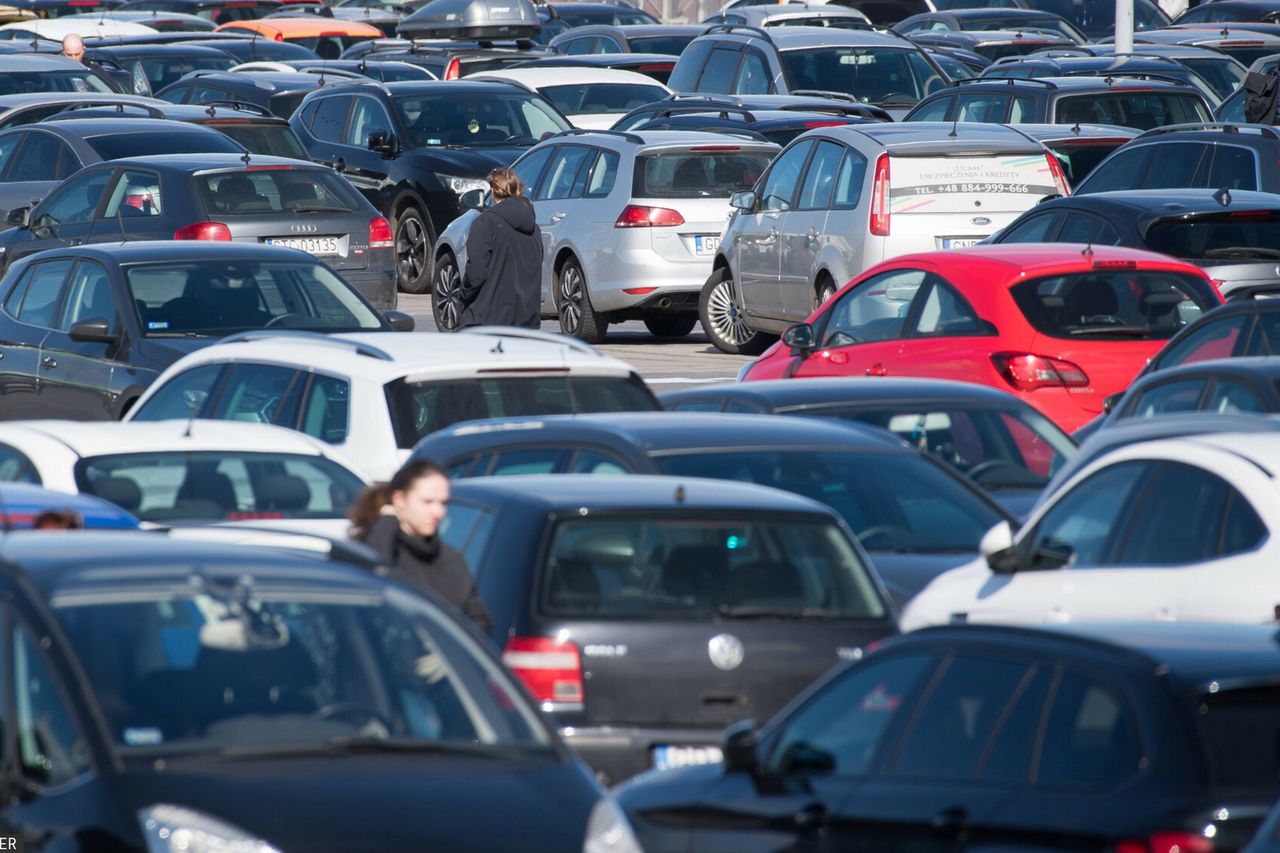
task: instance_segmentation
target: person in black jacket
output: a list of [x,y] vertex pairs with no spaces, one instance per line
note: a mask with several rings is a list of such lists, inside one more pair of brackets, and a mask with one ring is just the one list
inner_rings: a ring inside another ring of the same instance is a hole
[[467,263],[460,294],[463,309],[459,325],[510,325],[537,329],[540,324],[541,280],[544,249],[541,232],[537,225],[533,205],[524,195],[519,178],[509,169],[499,167],[486,176],[492,192],[493,205],[481,212],[472,224],[467,239]]
[[461,553],[441,541],[437,530],[446,513],[450,491],[449,480],[440,468],[427,460],[414,460],[401,467],[388,483],[371,485],[353,505],[350,514],[354,536],[384,557],[390,570],[389,577],[408,586],[431,590],[451,603],[487,634],[492,626],[492,617],[475,588],[471,574]]

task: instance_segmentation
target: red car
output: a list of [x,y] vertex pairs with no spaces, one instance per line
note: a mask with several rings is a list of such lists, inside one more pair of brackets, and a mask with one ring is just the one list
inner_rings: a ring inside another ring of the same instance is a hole
[[1069,432],[1101,413],[1105,396],[1124,389],[1168,338],[1222,301],[1213,283],[1199,268],[1162,255],[1128,248],[1063,244],[1009,244],[901,256],[865,271],[817,309],[806,323],[794,326],[742,373],[744,381],[793,377],[834,376],[909,376],[961,380],[994,386],[1020,397]]

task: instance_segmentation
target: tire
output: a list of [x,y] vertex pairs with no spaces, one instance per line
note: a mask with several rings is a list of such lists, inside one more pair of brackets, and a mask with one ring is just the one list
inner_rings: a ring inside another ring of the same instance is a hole
[[759,355],[777,338],[771,335],[752,330],[746,325],[732,289],[732,281],[728,268],[721,268],[713,273],[704,285],[699,298],[699,317],[703,330],[716,348],[725,353],[735,355]]
[[400,292],[415,294],[426,293],[431,285],[431,254],[434,240],[429,224],[417,209],[411,206],[404,209],[395,220],[394,245],[397,285]]
[[555,299],[561,330],[564,334],[572,336],[591,344],[597,344],[603,341],[607,330],[608,323],[604,316],[592,307],[585,277],[578,262],[571,256],[562,266],[557,276]]
[[815,309],[823,305],[833,297],[837,289],[834,282],[824,276],[819,280],[819,284],[816,290],[816,298]]
[[697,316],[683,315],[677,314],[675,315],[657,315],[645,318],[643,322],[650,333],[659,338],[678,338],[687,336],[699,322]]
[[442,332],[452,332],[458,328],[463,307],[460,300],[461,276],[457,261],[452,252],[446,250],[435,263],[432,278],[431,300],[433,316],[438,330]]

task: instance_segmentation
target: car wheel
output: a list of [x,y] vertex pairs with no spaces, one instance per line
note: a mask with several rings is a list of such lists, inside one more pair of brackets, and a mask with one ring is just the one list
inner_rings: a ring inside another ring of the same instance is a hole
[[817,300],[815,305],[815,309],[826,303],[835,295],[836,289],[835,284],[829,279],[824,277],[820,282],[817,291]]
[[715,271],[704,285],[699,298],[699,317],[703,330],[716,348],[726,353],[736,355],[758,355],[772,343],[774,336],[752,330],[746,325],[741,306],[737,302],[733,292],[732,281],[728,268],[722,268]]
[[408,207],[402,211],[396,219],[395,234],[395,245],[397,284],[401,292],[416,294],[426,293],[430,284],[430,256],[433,242],[429,228],[421,213],[416,208]]
[[698,320],[697,316],[683,315],[659,315],[645,318],[644,323],[649,332],[658,338],[677,338],[687,336],[697,324]]
[[434,283],[431,295],[433,316],[438,330],[446,332],[457,330],[460,324],[460,316],[463,310],[461,299],[461,274],[455,257],[452,252],[446,251],[440,256],[435,265],[433,276]]
[[562,332],[592,344],[600,343],[604,339],[608,324],[606,319],[592,307],[585,277],[577,261],[571,257],[564,264],[559,272],[556,297],[557,309]]

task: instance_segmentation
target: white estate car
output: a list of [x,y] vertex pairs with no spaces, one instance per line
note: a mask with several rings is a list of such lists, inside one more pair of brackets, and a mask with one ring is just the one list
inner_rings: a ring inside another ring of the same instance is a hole
[[176,420],[142,423],[35,420],[0,423],[0,481],[29,482],[57,492],[93,494],[127,509],[145,523],[170,524],[178,522],[235,523],[337,537],[346,535],[346,510],[365,485],[325,443],[293,431],[269,425],[195,420]]
[[488,71],[469,75],[470,80],[506,81],[532,92],[537,92],[554,104],[576,128],[605,129],[611,127],[620,116],[637,107],[666,99],[671,90],[647,75],[619,69],[576,67],[538,67]]
[[95,38],[115,38],[132,36],[155,35],[158,31],[151,27],[138,23],[113,19],[95,15],[75,15],[60,18],[27,20],[0,25],[0,40],[29,40],[36,39],[60,41],[67,35],[79,35],[86,39]]
[[355,333],[330,335],[270,330],[241,333],[182,357],[159,376],[125,417],[132,422],[192,417],[270,423],[298,430],[322,441],[369,479],[388,480],[422,436],[458,421],[504,416],[661,409],[659,403],[631,366],[570,338],[535,331],[497,327],[479,327],[464,334],[406,333],[396,335]]
[[1016,536],[1003,524],[987,532],[978,560],[938,576],[908,604],[900,619],[903,631],[958,621],[1023,624],[1109,620],[1161,620],[1258,623],[1274,621],[1280,601],[1280,481],[1280,436],[1264,433],[1222,433],[1152,441],[1116,449],[1083,468],[1032,515]]

